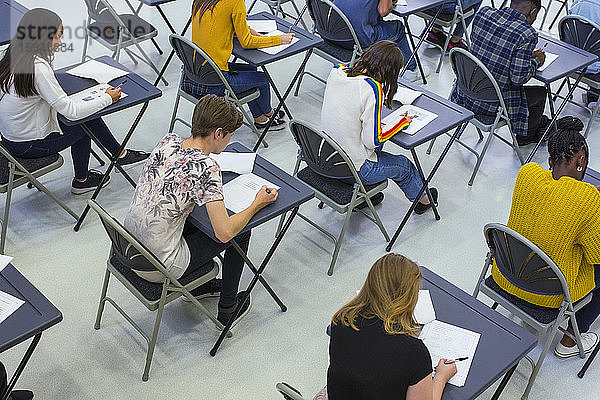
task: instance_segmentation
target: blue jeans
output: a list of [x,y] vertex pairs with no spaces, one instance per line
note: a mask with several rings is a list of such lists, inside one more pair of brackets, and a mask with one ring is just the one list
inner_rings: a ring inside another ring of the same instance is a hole
[[[57,132],[50,134],[43,139],[23,142],[12,142],[3,138],[3,143],[6,148],[13,156],[26,159],[31,158],[38,158],[57,153],[69,147],[71,148],[71,154],[73,162],[75,179],[86,179],[88,175],[88,167],[91,150],[91,140],[80,125],[68,126],[59,121],[59,124],[62,134]],[[90,130],[99,141],[113,156],[117,156],[120,146],[102,119],[99,118],[85,123]]]
[[[467,27],[469,26],[482,3],[482,0],[461,0],[461,4],[464,11],[469,8],[475,6],[473,10],[474,11],[473,15],[465,19],[465,23]],[[442,4],[441,14],[454,14],[456,6],[456,2],[450,2]],[[461,38],[464,33],[464,29],[461,21],[459,20],[455,28],[453,35]],[[439,28],[439,26],[435,26]]]
[[[403,23],[399,20],[393,20],[389,21],[383,21],[374,26],[374,43],[383,40],[389,40],[397,43],[403,55],[405,64],[408,61],[412,54],[405,31]],[[417,68],[417,65],[414,57],[409,64],[407,69],[413,71]]]
[[594,273],[595,287],[592,292],[592,297],[589,303],[576,312],[575,316],[579,330],[583,333],[588,332],[591,325],[600,314],[600,265],[594,265]]

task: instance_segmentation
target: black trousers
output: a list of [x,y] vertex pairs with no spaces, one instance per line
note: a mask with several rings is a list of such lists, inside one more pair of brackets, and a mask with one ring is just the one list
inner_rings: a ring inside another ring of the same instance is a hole
[[547,91],[545,86],[526,86],[524,87],[527,100],[529,114],[528,117],[528,129],[527,136],[537,136],[540,128],[545,128],[544,126],[540,126],[542,121],[542,117],[544,113],[545,103],[547,96]]

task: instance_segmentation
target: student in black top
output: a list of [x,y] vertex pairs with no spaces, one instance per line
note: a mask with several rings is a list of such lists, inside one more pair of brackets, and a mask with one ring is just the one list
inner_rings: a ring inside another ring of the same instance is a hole
[[440,400],[446,382],[457,372],[454,363],[445,364],[445,359],[439,360],[433,380],[430,354],[422,341],[418,339],[418,326],[413,316],[422,277],[419,267],[412,261],[402,255],[391,253],[382,257],[374,263],[359,294],[335,314],[332,320],[330,346],[330,363],[327,379],[327,392],[329,400],[401,400]]

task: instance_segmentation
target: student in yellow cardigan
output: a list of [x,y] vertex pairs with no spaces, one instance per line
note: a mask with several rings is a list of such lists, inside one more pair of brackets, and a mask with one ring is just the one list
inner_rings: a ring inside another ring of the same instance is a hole
[[[247,64],[228,63],[233,47],[233,35],[235,34],[244,48],[259,48],[290,43],[295,34],[289,33],[278,36],[265,36],[249,28],[246,18],[246,10],[244,0],[194,0],[192,8],[193,21],[192,30],[192,41],[209,55],[223,72],[234,92],[239,93],[256,88],[260,89],[260,97],[248,103],[257,128],[264,129],[273,112],[270,99],[271,95],[269,81],[264,73]],[[212,93],[223,96],[223,88],[218,92],[211,87],[199,84],[188,79],[184,78],[182,85],[183,90],[199,98],[206,94]],[[269,129],[278,130],[285,128],[284,114],[282,110]]]
[[[600,313],[600,282],[600,196],[598,188],[588,183],[582,182],[588,162],[589,153],[587,144],[583,136],[576,129],[563,129],[556,132],[548,141],[549,160],[550,170],[546,170],[536,163],[527,163],[519,171],[514,190],[508,227],[518,232],[536,244],[554,260],[565,276],[573,302],[578,301],[594,290],[591,302],[576,313],[577,324],[582,336],[583,345],[586,353],[592,350],[598,341],[597,333],[587,331]],[[493,280],[505,291],[520,298],[534,307],[559,308],[564,296],[552,295],[541,295],[521,290],[509,282],[494,264],[492,271]],[[555,348],[555,355],[562,358],[570,357],[578,354],[577,346],[569,336],[565,335]],[[573,332],[570,325],[568,331]]]

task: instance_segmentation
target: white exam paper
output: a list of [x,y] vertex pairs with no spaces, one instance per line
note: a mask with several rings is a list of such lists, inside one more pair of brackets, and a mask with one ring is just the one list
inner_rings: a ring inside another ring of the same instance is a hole
[[469,357],[463,361],[456,362],[457,372],[449,381],[450,384],[460,387],[464,386],[475,354],[479,339],[481,335],[478,333],[436,320],[434,320],[424,326],[419,337],[424,343],[428,349],[432,360],[432,366],[435,367],[441,358],[450,359],[455,359],[461,357]]
[[252,173],[256,157],[256,153],[221,152],[220,154],[211,154],[210,157],[216,161],[222,171],[234,172],[240,174],[247,174]]
[[0,324],[7,318],[15,312],[21,305],[25,303],[24,301],[9,294],[4,292],[0,291]]
[[436,316],[434,307],[431,298],[429,290],[419,290],[418,300],[414,311],[414,315],[415,319],[418,323],[423,325],[435,320]]
[[404,105],[409,105],[413,103],[423,92],[413,90],[408,88],[399,86],[397,91],[392,100],[398,101]]
[[252,173],[248,173],[237,177],[223,186],[224,201],[226,208],[235,213],[238,213],[244,210],[250,206],[254,200],[256,195],[263,185],[272,188],[279,189],[280,187]]
[[5,255],[0,254],[0,272],[12,261],[13,257]]
[[404,105],[399,108],[387,116],[382,121],[382,126],[394,126],[404,115],[407,111],[408,115],[414,117],[409,125],[402,133],[413,135],[432,121],[438,117],[438,115],[418,107],[411,105]]
[[90,60],[82,64],[67,71],[68,74],[84,78],[88,78],[96,80],[99,83],[107,83],[115,79],[129,74],[129,72],[95,60]]
[[407,6],[408,4],[407,5],[407,0],[398,0],[396,4],[394,5],[399,6]]
[[558,55],[553,53],[545,52],[545,60],[544,64],[540,66],[537,70],[539,71],[543,71],[549,65],[558,58]]
[[248,26],[256,31],[256,32],[264,34],[267,33],[277,30],[276,20],[267,19],[269,20],[247,20],[248,24]]
[[[299,41],[299,39],[295,37],[293,37],[291,43],[287,44],[283,44],[269,47],[261,48],[257,49],[264,52],[268,54],[274,55],[286,49],[290,46],[294,44]],[[268,33],[267,36],[279,36],[284,34],[284,32],[277,30],[275,30]]]
[[[103,83],[92,87],[73,94],[68,97],[75,101],[90,101],[102,96],[106,91],[106,90],[112,86]],[[128,96],[125,92],[121,91],[121,99],[122,99]]]

